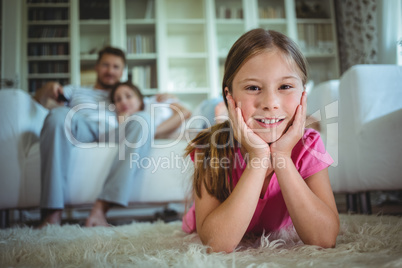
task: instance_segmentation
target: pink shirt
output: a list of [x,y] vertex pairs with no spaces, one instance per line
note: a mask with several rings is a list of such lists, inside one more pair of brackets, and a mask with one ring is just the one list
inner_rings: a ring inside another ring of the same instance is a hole
[[[282,195],[280,187],[275,172],[270,181],[266,192],[263,198],[260,198],[251,221],[246,232],[256,233],[260,234],[264,230],[267,232],[274,231],[293,224]],[[326,168],[332,164],[333,160],[327,152],[322,141],[319,133],[312,129],[306,129],[303,137],[293,148],[291,157],[296,168],[299,172],[302,178],[305,179],[314,174]],[[183,218],[182,228],[185,232],[190,233],[196,231],[195,208],[194,204]],[[240,165],[235,165],[232,178],[234,187],[235,187],[245,169],[246,164],[238,148],[235,154],[239,161]]]

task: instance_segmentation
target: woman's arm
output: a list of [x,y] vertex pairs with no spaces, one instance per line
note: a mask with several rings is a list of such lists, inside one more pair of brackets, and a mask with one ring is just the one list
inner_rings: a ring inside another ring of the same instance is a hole
[[224,251],[227,252],[232,252],[236,247],[243,237],[249,225],[255,211],[267,171],[267,168],[258,168],[253,165],[253,168],[246,168],[233,191],[225,201],[221,203],[214,197],[208,194],[204,185],[201,188],[201,198],[196,196],[195,201],[196,223],[197,232],[199,235],[203,244],[211,246],[211,251],[218,252]]
[[191,112],[188,110],[183,106],[177,103],[174,103],[170,105],[170,107],[173,111],[173,115],[169,118],[160,124],[156,129],[155,138],[163,138],[170,134],[174,131],[179,127],[180,127],[183,122],[191,116]]
[[295,228],[302,241],[306,244],[315,245],[327,248],[335,246],[337,237],[339,230],[339,218],[332,190],[330,185],[327,168],[326,168],[303,180],[290,157],[277,155],[275,161],[281,161],[284,168],[277,168],[275,171],[281,190],[284,199]]

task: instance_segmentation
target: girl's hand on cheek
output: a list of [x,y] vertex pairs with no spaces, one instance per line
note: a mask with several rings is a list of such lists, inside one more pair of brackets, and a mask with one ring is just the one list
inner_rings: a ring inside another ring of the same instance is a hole
[[306,117],[307,103],[307,96],[306,92],[302,92],[301,102],[296,109],[292,124],[284,134],[276,141],[270,145],[270,149],[273,155],[273,157],[278,156],[285,156],[290,157],[292,150],[299,140],[303,137],[304,133]]
[[237,107],[235,102],[232,96],[228,93],[226,97],[228,102],[228,109],[229,119],[233,129],[235,139],[245,148],[250,155],[250,160],[254,157],[263,158],[270,158],[270,152],[269,145],[261,138],[248,127],[244,120],[241,109]]

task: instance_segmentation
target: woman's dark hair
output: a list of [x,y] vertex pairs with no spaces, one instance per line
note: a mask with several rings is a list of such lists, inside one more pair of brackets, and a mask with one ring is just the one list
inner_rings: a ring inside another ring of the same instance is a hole
[[117,89],[121,86],[128,86],[136,95],[139,99],[141,103],[140,108],[141,111],[144,110],[144,105],[143,96],[139,88],[130,82],[131,81],[127,81],[125,82],[121,82],[116,84],[112,89],[110,95],[110,100],[114,105],[114,96],[116,92]]

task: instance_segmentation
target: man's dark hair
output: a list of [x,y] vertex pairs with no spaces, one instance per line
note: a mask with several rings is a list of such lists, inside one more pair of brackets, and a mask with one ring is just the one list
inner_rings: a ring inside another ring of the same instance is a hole
[[109,46],[107,46],[98,52],[98,57],[97,62],[98,64],[100,60],[104,54],[109,54],[117,56],[122,58],[125,65],[126,65],[126,58],[125,54],[121,49]]

